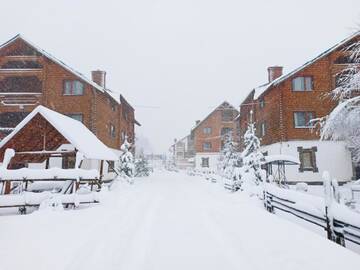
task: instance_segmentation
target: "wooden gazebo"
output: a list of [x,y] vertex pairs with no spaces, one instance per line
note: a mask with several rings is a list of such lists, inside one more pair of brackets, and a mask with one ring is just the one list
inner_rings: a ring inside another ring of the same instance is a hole
[[[80,122],[42,106],[38,106],[22,121],[18,125],[11,133],[0,142],[0,160],[3,160],[6,149],[13,149],[16,153],[11,159],[6,169],[10,170],[20,168],[32,163],[45,163],[45,169],[49,169],[49,162],[50,158],[55,157],[61,158],[72,157],[75,159],[77,152],[81,152],[85,159],[100,160],[99,177],[101,179],[103,172],[103,161],[117,161],[118,157],[89,130]],[[59,150],[62,145],[70,145],[67,150]],[[5,193],[9,191],[9,181],[6,181],[8,187]]]

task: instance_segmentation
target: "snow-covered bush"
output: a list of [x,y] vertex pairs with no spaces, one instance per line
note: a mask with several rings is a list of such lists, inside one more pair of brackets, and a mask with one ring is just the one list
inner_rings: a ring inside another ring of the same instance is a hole
[[135,176],[138,177],[145,177],[150,175],[152,171],[152,169],[149,164],[147,159],[143,156],[140,156],[135,162]]
[[332,98],[339,102],[335,108],[329,115],[317,120],[320,125],[321,140],[344,140],[350,149],[352,149],[355,162],[360,163],[360,94],[360,41],[358,41],[348,47],[344,52],[349,57],[351,64],[348,64],[346,68],[337,76],[336,88],[332,92]]
[[122,176],[132,179],[134,176],[135,167],[134,163],[134,159],[133,155],[131,151],[131,146],[132,146],[128,141],[127,137],[126,137],[124,142],[121,147],[122,154],[120,157],[119,170]]
[[[243,162],[247,172],[253,173],[252,181],[256,184],[254,185],[259,185],[260,183],[265,181],[266,173],[261,167],[264,161],[264,157],[260,150],[260,140],[256,135],[256,131],[255,124],[251,121],[248,125],[247,131],[244,136],[244,142],[245,148],[241,155],[243,159]],[[246,180],[250,180],[248,175]]]

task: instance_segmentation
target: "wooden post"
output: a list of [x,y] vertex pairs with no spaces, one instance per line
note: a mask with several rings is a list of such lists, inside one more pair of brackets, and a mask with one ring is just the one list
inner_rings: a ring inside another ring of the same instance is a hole
[[98,180],[102,181],[103,175],[104,160],[101,160],[100,165],[100,179]]
[[45,169],[49,169],[49,161],[50,157],[49,156],[46,160],[46,162]]
[[5,196],[6,194],[10,194],[11,188],[11,182],[9,181],[5,181],[5,187],[4,192]]

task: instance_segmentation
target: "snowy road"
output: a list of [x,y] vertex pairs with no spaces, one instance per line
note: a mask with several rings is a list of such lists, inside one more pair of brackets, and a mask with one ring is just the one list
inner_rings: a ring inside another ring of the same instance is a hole
[[122,269],[126,270],[141,269],[165,270],[204,269],[208,270],[229,269],[293,269],[352,269],[360,265],[360,256],[336,245],[319,236],[296,225],[266,212],[247,197],[238,193],[229,194],[216,184],[207,183],[204,179],[173,173],[159,172],[147,179],[143,179],[130,186],[120,183],[117,189],[108,194],[101,206],[83,210],[59,212],[39,212],[26,216],[0,217],[0,269],[67,269]]

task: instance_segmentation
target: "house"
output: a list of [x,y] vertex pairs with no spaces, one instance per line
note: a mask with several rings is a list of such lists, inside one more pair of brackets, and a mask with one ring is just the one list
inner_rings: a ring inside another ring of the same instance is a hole
[[223,141],[223,135],[231,132],[235,138],[238,121],[234,121],[240,113],[231,104],[225,101],[217,107],[202,121],[196,121],[196,125],[191,131],[190,137],[194,144],[195,160],[195,168],[199,169],[204,168],[217,169],[221,149],[222,151]]
[[300,161],[300,166],[292,166],[287,169],[287,177],[289,182],[298,182],[303,181],[311,183],[320,183],[323,170],[328,170],[332,176],[341,181],[348,181],[360,175],[354,175],[351,152],[346,146],[344,142],[336,141],[319,141],[319,135],[314,129],[311,120],[328,115],[337,104],[327,95],[336,87],[338,75],[351,61],[349,54],[345,49],[355,41],[360,39],[360,34],[356,33],[332,47],[313,59],[291,72],[283,75],[283,68],[279,66],[268,67],[268,82],[252,90],[241,104],[239,122],[242,136],[245,132],[252,113],[257,126],[257,133],[261,140],[262,145],[261,150],[266,155],[284,154],[299,157]]
[[6,135],[38,105],[42,105],[80,121],[89,129],[104,143],[118,153],[126,135],[133,142],[135,137],[134,124],[140,124],[136,121],[134,109],[121,94],[112,91],[106,88],[106,72],[100,70],[92,71],[92,80],[90,80],[44,50],[38,47],[21,35],[18,35],[0,46],[0,139]]
[[170,147],[174,155],[175,163],[176,167],[180,169],[184,169],[193,168],[195,164],[194,155],[195,157],[194,146],[194,145],[190,135],[188,135],[179,140],[175,140],[174,144]]
[[[14,169],[9,172],[15,173],[15,182],[31,177],[35,172],[41,170],[30,170],[33,169],[48,169],[56,167],[61,167],[64,169],[72,169],[79,168],[85,170],[96,169],[98,173],[96,177],[99,180],[113,179],[117,176],[112,165],[118,161],[118,156],[81,123],[81,122],[39,105],[21,121],[10,134],[3,139],[0,143],[0,161],[3,162],[7,149],[11,149],[15,152],[10,163],[4,162],[7,164],[5,169]],[[5,181],[5,194],[10,192],[12,183],[2,174],[0,178]],[[13,170],[29,166],[29,169],[24,169],[30,173],[16,179],[16,175],[20,175],[20,171]],[[79,164],[80,167],[75,166],[78,151],[84,158]],[[57,175],[54,180],[62,181],[66,180],[61,175]],[[50,169],[45,172],[52,172]],[[49,174],[43,172],[45,176]],[[0,181],[1,186],[4,181]],[[70,172],[74,173],[74,169]]]

